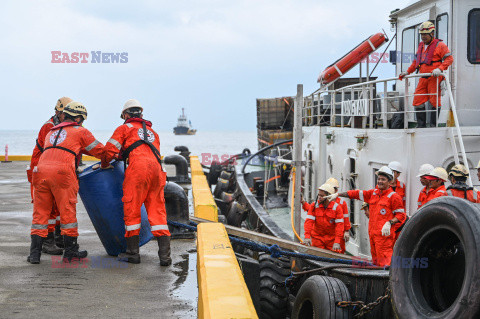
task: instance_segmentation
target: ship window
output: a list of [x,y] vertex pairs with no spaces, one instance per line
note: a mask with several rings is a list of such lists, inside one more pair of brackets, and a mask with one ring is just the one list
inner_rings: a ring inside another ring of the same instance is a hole
[[475,64],[480,64],[480,9],[474,9],[469,12],[468,19],[468,59],[470,63]]
[[415,27],[409,27],[411,28],[404,29],[402,33],[402,40],[401,59],[402,63],[401,64],[401,70],[402,72],[406,71],[413,61],[415,56]]
[[443,40],[443,41],[448,47],[448,15],[449,14],[445,13],[438,16],[437,15],[436,24],[436,37],[439,39]]

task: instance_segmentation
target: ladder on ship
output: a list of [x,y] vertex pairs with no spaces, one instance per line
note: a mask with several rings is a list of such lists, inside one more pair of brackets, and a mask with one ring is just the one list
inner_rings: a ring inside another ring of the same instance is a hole
[[[462,161],[468,172],[470,172],[470,169],[467,157],[467,153],[469,154],[476,153],[480,153],[480,150],[476,151],[466,151],[465,148],[463,137],[459,123],[457,114],[456,109],[456,105],[453,96],[449,79],[447,75],[445,75],[445,81],[450,104],[450,108],[453,114],[454,122],[454,127],[450,128],[450,142],[452,146],[454,157],[455,163],[458,164],[460,163],[459,155],[461,155]],[[471,175],[469,173],[468,182],[469,186],[473,186]],[[474,134],[472,135],[465,135],[465,137],[480,137],[480,135]],[[457,144],[458,143],[460,150],[458,152]]]

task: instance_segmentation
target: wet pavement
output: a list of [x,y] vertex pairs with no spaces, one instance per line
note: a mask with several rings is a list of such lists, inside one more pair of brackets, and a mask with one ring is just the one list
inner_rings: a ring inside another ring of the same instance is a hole
[[30,244],[30,229],[32,210],[30,194],[30,186],[26,178],[25,169],[28,163],[24,162],[0,163],[0,318],[45,318],[54,317],[69,318],[78,317],[101,318],[109,317],[122,318],[154,317],[159,318],[196,318],[198,289],[197,290],[195,240],[172,240],[172,253],[173,265],[169,267],[159,267],[156,240],[148,243],[140,248],[142,263],[137,265],[119,262],[115,258],[107,255],[81,202],[78,197],[77,214],[80,235],[79,242],[81,249],[86,249],[90,255],[85,261],[77,264],[63,264],[60,256],[53,256],[42,254],[41,265],[32,265],[26,262]]

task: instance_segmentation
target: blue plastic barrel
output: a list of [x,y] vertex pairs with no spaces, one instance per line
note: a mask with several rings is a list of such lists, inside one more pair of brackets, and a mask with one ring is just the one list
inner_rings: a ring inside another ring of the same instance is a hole
[[[124,167],[123,162],[113,162],[114,169],[102,170],[92,170],[92,165],[85,169],[79,176],[79,193],[83,203],[99,237],[108,254],[114,256],[126,251],[125,230],[124,216],[122,199],[123,195],[122,185],[124,180]],[[153,238],[145,207],[142,204],[141,214],[140,246],[144,245]]]

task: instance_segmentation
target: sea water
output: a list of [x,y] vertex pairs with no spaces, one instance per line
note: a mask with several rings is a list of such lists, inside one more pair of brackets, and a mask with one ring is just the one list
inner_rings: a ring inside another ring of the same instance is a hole
[[[249,148],[253,153],[258,149],[257,142],[256,132],[208,132],[200,131],[195,135],[174,135],[173,132],[158,132],[161,145],[160,150],[162,155],[166,155],[179,154],[174,151],[175,146],[184,146],[188,147],[192,155],[202,156],[203,153],[205,158],[211,158],[237,154],[242,152],[243,148]],[[38,130],[0,130],[0,155],[4,155],[6,145],[8,144],[8,155],[31,155],[33,150],[38,133]],[[106,143],[113,133],[113,131],[92,130],[92,132],[97,139],[104,144]]]

